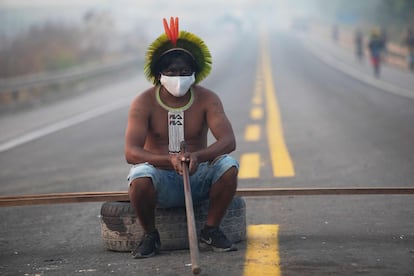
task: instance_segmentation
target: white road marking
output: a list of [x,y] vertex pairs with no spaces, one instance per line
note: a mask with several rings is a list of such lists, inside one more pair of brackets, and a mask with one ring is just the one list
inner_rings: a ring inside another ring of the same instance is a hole
[[131,100],[129,99],[120,99],[109,104],[95,108],[86,112],[77,115],[69,118],[36,130],[32,131],[21,136],[0,144],[0,152],[4,152],[11,149],[35,140],[56,132],[69,127],[86,121],[104,114],[109,113],[113,111],[129,105]]

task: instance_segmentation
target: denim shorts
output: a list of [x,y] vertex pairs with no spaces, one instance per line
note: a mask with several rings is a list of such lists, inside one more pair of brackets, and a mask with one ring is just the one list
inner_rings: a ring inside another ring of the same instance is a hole
[[[183,177],[174,170],[157,169],[147,162],[135,165],[131,168],[127,179],[128,179],[129,186],[134,179],[144,177],[150,177],[157,192],[157,202],[158,206],[164,208],[177,207],[181,207],[185,206],[185,201],[183,181]],[[190,181],[193,203],[196,203],[208,199],[211,186],[218,181],[221,176],[232,167],[239,169],[239,164],[234,158],[227,154],[219,157],[213,161],[200,163],[196,172],[190,176]]]

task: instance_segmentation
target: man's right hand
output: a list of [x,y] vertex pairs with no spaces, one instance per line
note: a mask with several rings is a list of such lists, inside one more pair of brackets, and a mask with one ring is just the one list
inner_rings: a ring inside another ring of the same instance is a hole
[[170,160],[171,164],[175,171],[181,175],[183,175],[183,162],[187,163],[189,167],[189,174],[191,175],[197,170],[199,163],[198,164],[198,159],[196,154],[185,152],[187,153],[178,153],[170,154]]

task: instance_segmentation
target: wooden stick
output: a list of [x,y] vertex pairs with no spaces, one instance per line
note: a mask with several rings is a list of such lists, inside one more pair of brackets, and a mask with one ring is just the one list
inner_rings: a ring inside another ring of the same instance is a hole
[[[194,213],[190,181],[189,176],[189,172],[188,163],[184,160],[182,161],[183,175],[183,179],[185,199],[186,210],[188,235],[190,252],[191,259],[192,273],[194,274],[198,274],[202,271],[199,265],[199,254],[198,241]],[[185,151],[185,144],[183,141],[181,144],[181,152],[184,153]]]
[[[414,188],[404,187],[353,187],[349,188],[239,188],[236,193],[239,196],[243,197],[266,196],[302,196],[337,195],[410,195],[414,194]],[[49,204],[76,203],[115,201],[129,201],[128,191],[113,191],[111,192],[88,192],[66,193],[36,194],[7,196],[0,196],[0,207]]]
[[64,193],[42,194],[25,195],[5,196],[0,196],[0,207],[32,205],[47,204],[75,203],[95,202],[110,201],[129,201],[128,191],[121,191],[119,192],[96,192]]
[[239,196],[298,196],[321,195],[407,195],[414,194],[414,187],[358,187],[342,188],[338,188],[332,187],[334,188],[250,188],[238,189],[236,193]]

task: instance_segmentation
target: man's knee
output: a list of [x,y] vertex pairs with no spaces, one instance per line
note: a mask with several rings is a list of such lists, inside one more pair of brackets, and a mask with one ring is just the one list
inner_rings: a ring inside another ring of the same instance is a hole
[[238,170],[236,167],[232,166],[220,177],[217,184],[219,184],[219,186],[223,185],[227,187],[235,190],[237,187],[237,182]]
[[232,182],[237,180],[238,173],[238,169],[235,167],[233,166],[227,170],[223,175],[222,178],[228,181]]
[[131,183],[129,187],[129,196],[131,197],[132,195],[139,196],[145,196],[145,195],[149,196],[154,194],[155,190],[154,186],[150,177],[140,177],[142,178],[137,178],[131,181]]
[[233,182],[237,181],[239,164],[238,163],[234,158],[229,155],[225,155],[221,157],[217,164],[217,171],[222,173],[222,174],[219,180],[223,180],[227,182]]

